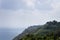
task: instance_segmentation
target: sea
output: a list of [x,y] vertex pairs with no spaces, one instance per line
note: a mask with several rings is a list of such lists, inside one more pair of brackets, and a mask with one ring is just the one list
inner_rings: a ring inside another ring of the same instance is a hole
[[0,28],[0,40],[13,40],[13,38],[22,33],[24,29],[22,28]]

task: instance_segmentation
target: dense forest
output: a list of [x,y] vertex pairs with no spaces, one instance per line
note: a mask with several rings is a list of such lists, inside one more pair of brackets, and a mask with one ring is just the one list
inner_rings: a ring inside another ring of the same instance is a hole
[[60,22],[58,22],[54,20],[55,21],[50,21],[43,25],[37,25],[31,26],[26,29],[20,34],[13,39],[14,40],[60,40]]

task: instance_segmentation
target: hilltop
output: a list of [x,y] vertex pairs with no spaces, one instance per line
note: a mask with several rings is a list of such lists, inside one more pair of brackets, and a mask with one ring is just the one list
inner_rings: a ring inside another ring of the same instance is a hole
[[37,25],[31,26],[26,29],[20,34],[13,39],[14,40],[60,40],[60,22],[58,22],[54,20],[54,21],[45,22],[47,23],[43,25]]

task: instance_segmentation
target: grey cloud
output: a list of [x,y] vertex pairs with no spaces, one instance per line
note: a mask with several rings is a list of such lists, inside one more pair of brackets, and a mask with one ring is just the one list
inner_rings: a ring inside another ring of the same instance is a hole
[[[59,10],[57,8],[56,13],[55,13],[54,9],[51,7],[50,3],[48,4],[41,3],[41,4],[36,4],[37,6],[36,6],[37,8],[34,9],[32,10],[26,8],[24,9],[23,7],[22,9],[19,10],[13,11],[11,9],[10,11],[7,11],[5,10],[5,11],[2,10],[2,13],[0,13],[1,15],[0,15],[0,18],[1,20],[0,20],[1,22],[0,23],[1,25],[0,26],[6,26],[9,27],[9,28],[13,26],[14,29],[15,27],[17,28],[20,27],[20,28],[23,27],[23,28],[26,28],[27,26],[29,26],[29,25],[35,25],[35,24],[44,24],[46,21],[48,21],[48,20],[54,20],[55,19],[58,20],[60,16],[58,16],[59,14],[57,14]],[[27,9],[26,11],[25,9]],[[47,10],[46,12],[45,10]],[[11,0],[10,0],[11,1]],[[52,9],[53,9],[53,10]],[[59,13],[60,13],[60,12]],[[56,14],[56,15],[55,15]],[[57,16],[58,16],[58,17]]]
[[24,3],[22,3],[22,0],[2,0],[1,5],[1,9],[5,9],[12,10],[24,9],[25,7]]
[[43,4],[45,5],[38,5],[37,4],[36,9],[45,11],[48,10],[46,11],[50,10],[49,11],[54,9],[49,5]]
[[51,1],[47,0],[43,1],[45,0],[40,0],[36,2],[35,8],[39,10],[46,11],[47,10],[51,11],[49,10],[53,10],[53,7],[51,5],[52,1],[50,0]]

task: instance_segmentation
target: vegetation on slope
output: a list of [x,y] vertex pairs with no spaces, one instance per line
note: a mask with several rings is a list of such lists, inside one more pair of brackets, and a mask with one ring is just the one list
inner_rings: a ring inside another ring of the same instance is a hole
[[47,22],[46,24],[39,26],[41,25],[36,26],[32,26],[28,28],[21,34],[14,38],[13,40],[60,40],[60,22],[58,22],[54,20],[54,21]]

